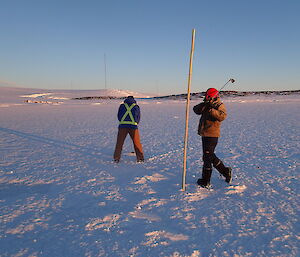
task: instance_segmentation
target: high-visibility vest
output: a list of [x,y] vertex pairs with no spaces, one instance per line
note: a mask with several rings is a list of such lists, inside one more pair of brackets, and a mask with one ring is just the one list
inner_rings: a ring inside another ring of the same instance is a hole
[[[127,103],[124,103],[124,107],[125,106],[127,111],[125,113],[121,119],[119,123],[119,124],[123,124],[138,125],[137,121],[136,123],[135,121],[131,111],[134,106],[135,106],[137,105],[133,103],[130,107],[129,107]],[[125,118],[129,115],[131,121],[125,121]]]

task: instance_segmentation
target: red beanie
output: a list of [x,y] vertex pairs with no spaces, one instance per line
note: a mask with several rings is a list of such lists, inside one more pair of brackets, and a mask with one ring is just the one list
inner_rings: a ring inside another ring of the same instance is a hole
[[206,99],[218,97],[219,95],[219,93],[217,89],[213,88],[209,88],[206,92],[205,97]]

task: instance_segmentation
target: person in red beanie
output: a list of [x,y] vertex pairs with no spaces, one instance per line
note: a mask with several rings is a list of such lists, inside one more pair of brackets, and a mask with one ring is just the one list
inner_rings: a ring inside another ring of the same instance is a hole
[[205,92],[205,97],[203,102],[195,106],[194,106],[193,110],[196,114],[201,116],[198,129],[198,133],[202,138],[203,157],[203,161],[202,178],[198,178],[197,184],[203,187],[207,188],[211,188],[210,181],[213,167],[217,169],[220,174],[225,177],[225,182],[230,183],[232,179],[232,169],[229,167],[225,167],[222,161],[218,158],[214,152],[218,142],[218,138],[220,137],[220,132],[221,122],[225,119],[227,115],[225,105],[221,101],[219,96],[219,92],[214,88],[210,88]]

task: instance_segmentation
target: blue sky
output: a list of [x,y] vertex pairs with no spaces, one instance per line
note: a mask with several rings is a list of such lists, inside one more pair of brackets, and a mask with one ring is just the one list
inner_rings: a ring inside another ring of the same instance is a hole
[[210,87],[220,88],[230,77],[235,78],[237,82],[227,88],[234,90],[283,90],[300,89],[300,1],[296,0],[247,0],[183,0],[161,1],[129,0],[81,0],[0,0],[1,7],[0,12],[0,86],[17,86],[52,89],[105,89],[105,75],[104,54],[106,58],[107,89],[131,90],[141,92],[167,94],[186,92],[192,29],[196,28],[196,35],[191,92],[203,91]]

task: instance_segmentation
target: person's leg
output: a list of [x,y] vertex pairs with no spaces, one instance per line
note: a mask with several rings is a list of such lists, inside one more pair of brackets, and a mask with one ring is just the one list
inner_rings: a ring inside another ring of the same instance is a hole
[[202,186],[206,187],[210,185],[210,181],[212,172],[212,165],[216,157],[214,153],[214,151],[218,141],[218,138],[216,137],[202,137],[203,158],[203,163],[202,176],[201,180],[200,178],[197,183]]
[[119,128],[118,131],[117,140],[114,153],[114,161],[119,162],[120,158],[121,158],[121,154],[124,142],[128,133],[128,129],[126,128]]
[[217,169],[219,173],[225,177],[225,181],[228,183],[231,183],[232,177],[232,168],[228,167],[225,167],[225,166],[222,161],[218,159],[218,162],[213,163],[213,166]]
[[133,142],[136,155],[137,160],[138,162],[142,162],[144,161],[144,157],[142,145],[140,141],[139,129],[130,129],[129,132],[131,138]]
[[205,159],[204,164],[204,168],[207,166],[208,170],[212,170],[212,166],[217,169],[219,173],[225,177],[225,181],[230,184],[232,177],[232,169],[229,167],[225,167],[222,161],[218,158],[214,152],[218,141],[218,138],[206,138],[204,139],[203,148],[203,152],[204,154],[203,159]]
[[203,157],[203,163],[204,161],[203,167],[208,169],[212,169],[212,166],[218,159],[214,153],[216,147],[218,142],[218,138],[216,137],[202,137],[202,141]]

